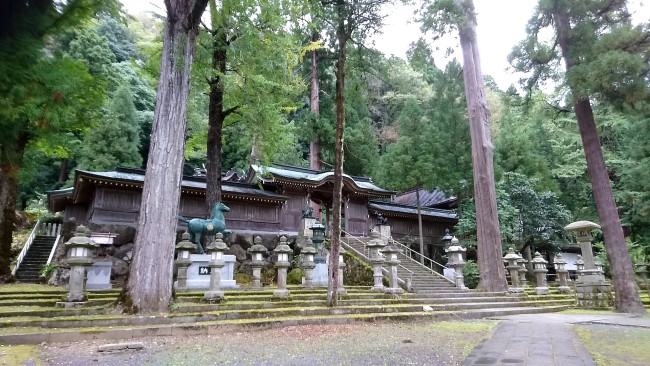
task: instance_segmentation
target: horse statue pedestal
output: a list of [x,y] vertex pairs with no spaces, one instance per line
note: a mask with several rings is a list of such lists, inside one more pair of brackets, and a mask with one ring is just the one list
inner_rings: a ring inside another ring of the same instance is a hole
[[[198,290],[208,290],[210,283],[210,278],[211,270],[209,263],[211,259],[211,255],[207,254],[191,254],[190,259],[192,263],[187,270],[187,289]],[[220,285],[221,289],[235,289],[239,288],[234,279],[234,265],[237,258],[233,255],[223,255],[225,266],[220,270],[221,274]],[[173,287],[177,288],[176,282]]]

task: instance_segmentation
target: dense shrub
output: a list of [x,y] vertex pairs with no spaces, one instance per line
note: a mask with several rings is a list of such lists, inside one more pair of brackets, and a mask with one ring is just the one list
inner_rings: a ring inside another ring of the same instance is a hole
[[476,288],[479,282],[479,274],[478,267],[475,261],[471,260],[467,260],[466,264],[463,270],[464,281],[466,286],[471,289]]

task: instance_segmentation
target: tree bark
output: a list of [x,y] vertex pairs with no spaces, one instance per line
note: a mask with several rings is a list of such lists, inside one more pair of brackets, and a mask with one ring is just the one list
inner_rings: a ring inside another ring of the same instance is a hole
[[195,41],[201,16],[207,4],[207,0],[190,0],[182,1],[166,0],[167,18],[166,27],[163,34],[163,46],[159,79],[149,155],[143,190],[133,258],[130,268],[125,305],[132,311],[147,314],[168,312],[172,291],[172,281],[175,239],[180,196],[185,140],[187,101],[190,88],[189,79],[194,50]]
[[64,159],[61,159],[61,163],[58,181],[58,183],[62,184],[65,183],[67,176],[68,159]]
[[[17,139],[15,143],[4,147],[5,151],[0,150],[0,283],[10,282],[14,280],[11,274],[11,250],[13,238],[16,205],[18,196],[18,175],[20,170],[19,166],[22,161],[25,148],[29,139],[29,135],[26,131]],[[13,161],[8,159],[9,154],[13,157]]]
[[[594,198],[600,221],[616,294],[615,299],[616,310],[620,312],[642,314],[646,312],[638,293],[633,269],[616,205],[610,180],[605,162],[591,105],[588,97],[581,97],[576,94],[573,86],[568,84],[573,96],[574,107],[585,154],[588,172],[590,177]],[[567,72],[573,67],[580,64],[580,60],[576,57],[571,57],[571,26],[570,19],[565,9],[557,4],[553,16],[559,45],[561,49]]]
[[502,248],[497,207],[493,163],[493,150],[490,131],[490,113],[485,94],[476,33],[476,21],[473,0],[455,0],[456,4],[465,12],[465,22],[458,25],[460,40],[463,56],[463,69],[464,81],[470,124],[476,214],[478,265],[480,274],[479,289],[486,291],[507,291],[508,287],[504,267],[502,263]]
[[420,259],[421,263],[424,264],[424,258],[425,254],[423,240],[423,236],[422,219],[421,215],[420,196],[419,192],[420,188],[416,188],[416,204],[418,220],[419,237],[420,251],[421,256]]
[[14,228],[15,211],[18,192],[18,185],[16,173],[12,171],[11,167],[6,161],[0,167],[0,283],[10,282],[12,279],[10,266],[11,260],[12,235]]
[[[212,209],[217,202],[221,200],[221,186],[222,164],[221,154],[222,150],[222,137],[224,120],[226,116],[224,112],[224,85],[222,77],[226,73],[227,51],[227,42],[225,30],[220,26],[213,23],[212,63],[212,67],[214,71],[213,76],[209,81],[210,92],[209,97],[209,105],[207,145],[206,172],[206,204],[205,213],[206,217],[210,216]],[[214,0],[211,0],[211,11],[216,11],[216,6],[213,7]]]
[[[311,51],[310,74],[310,109],[313,114],[317,116],[319,115],[319,86],[318,63],[318,59],[317,50]],[[310,143],[310,168],[314,170],[321,170],[321,162],[320,139],[317,135]],[[314,31],[312,34],[312,40],[313,42],[317,41],[320,37],[318,32]]]
[[344,102],[346,47],[348,37],[345,26],[346,6],[344,0],[338,0],[336,6],[338,22],[337,29],[338,51],[338,55],[336,67],[336,94],[335,98],[336,108],[335,156],[334,182],[332,206],[333,204],[333,210],[330,259],[330,276],[328,282],[328,302],[329,306],[336,306],[338,298],[337,294],[338,288],[339,253],[341,229],[342,187],[343,162],[344,158],[344,140],[345,118]]

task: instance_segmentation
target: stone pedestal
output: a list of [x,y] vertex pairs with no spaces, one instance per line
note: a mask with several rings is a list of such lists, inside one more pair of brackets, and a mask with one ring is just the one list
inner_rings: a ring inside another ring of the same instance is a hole
[[405,291],[399,287],[398,281],[397,266],[401,263],[397,258],[397,253],[401,252],[398,248],[388,245],[390,246],[385,247],[382,252],[387,256],[386,264],[388,265],[389,275],[389,288],[384,289],[385,293],[396,294],[400,294]]
[[391,227],[387,224],[380,224],[382,225],[377,225],[376,224],[375,229],[379,234],[379,238],[384,242],[384,246],[389,244],[389,238],[391,238]]
[[316,265],[314,262],[314,257],[317,252],[313,245],[312,240],[308,238],[306,242],[306,246],[301,250],[301,254],[303,257],[303,268],[305,272],[305,275],[303,279],[303,288],[310,289],[314,287],[313,280],[313,271]]
[[[210,265],[211,255],[203,254],[190,254],[189,265],[185,271],[185,280],[186,284],[185,288],[181,288],[181,266],[177,259],[178,271],[177,281],[174,287],[178,290],[188,289],[199,290],[208,290],[210,286],[210,280],[212,269]],[[220,288],[225,289],[235,289],[239,288],[234,279],[234,265],[237,258],[233,255],[223,255],[224,266],[220,270]]]
[[85,302],[87,298],[84,287],[85,273],[86,266],[90,264],[90,261],[82,263],[79,262],[75,263],[71,263],[70,259],[69,262],[71,266],[70,270],[70,274],[68,288],[68,293],[64,301],[71,302]]
[[576,293],[578,305],[583,308],[590,309],[601,309],[612,308],[614,305],[614,295],[613,297],[611,286],[607,284],[594,284],[576,283]]
[[277,289],[273,291],[273,296],[280,297],[288,297],[290,293],[286,286],[287,276],[287,270],[290,264],[289,261],[289,255],[292,251],[288,245],[287,246],[286,237],[281,236],[280,240],[280,244],[275,248],[274,252],[277,253],[278,259],[274,266],[277,268]]
[[110,281],[111,272],[112,268],[112,262],[94,262],[88,269],[87,273],[86,288],[89,290],[108,290],[112,288]]
[[224,257],[223,253],[229,248],[223,241],[223,233],[217,233],[214,241],[205,249],[211,255],[211,259],[209,263],[211,270],[209,287],[208,291],[204,294],[204,298],[210,302],[215,301],[220,301],[224,296],[224,292],[220,289],[221,274],[221,270],[225,265]]
[[316,222],[316,218],[310,217],[305,217],[301,218],[298,236],[303,238],[306,240],[307,238],[311,239],[313,237],[313,233],[311,229],[311,228]]
[[549,291],[546,278],[546,275],[548,271],[546,267],[547,261],[543,258],[539,252],[535,252],[535,258],[532,259],[533,265],[533,272],[535,273],[537,286],[535,288],[536,294],[540,295],[544,295],[549,294]]
[[510,247],[507,254],[506,254],[503,259],[506,260],[508,264],[506,268],[509,272],[511,281],[511,285],[508,292],[516,293],[523,292],[523,288],[520,287],[519,282],[519,270],[520,268],[517,263],[518,263],[519,256],[514,252],[514,248]]
[[382,265],[385,260],[383,256],[379,251],[387,245],[379,238],[379,234],[375,229],[371,233],[371,239],[367,245],[370,251],[370,263],[373,268],[373,272],[374,284],[370,290],[374,292],[384,292],[383,279]]

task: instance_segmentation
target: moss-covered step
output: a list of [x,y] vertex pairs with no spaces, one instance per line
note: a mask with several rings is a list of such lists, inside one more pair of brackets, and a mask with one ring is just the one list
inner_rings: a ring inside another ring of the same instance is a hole
[[327,315],[273,318],[239,319],[203,322],[192,324],[171,324],[156,326],[120,326],[68,329],[46,329],[34,327],[16,328],[11,329],[12,333],[5,332],[7,329],[0,329],[0,344],[12,345],[21,344],[39,344],[45,342],[75,341],[99,339],[129,339],[153,336],[174,336],[220,334],[226,329],[240,329],[265,328],[317,324],[343,324],[355,322],[400,321],[428,322],[439,320],[462,319],[471,319],[528,313],[556,312],[566,310],[566,306],[551,306],[543,308],[478,309],[458,312],[454,311],[444,311],[401,313],[367,314]]

